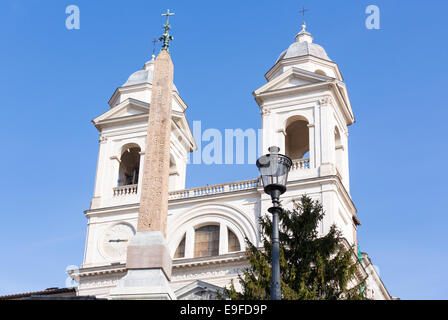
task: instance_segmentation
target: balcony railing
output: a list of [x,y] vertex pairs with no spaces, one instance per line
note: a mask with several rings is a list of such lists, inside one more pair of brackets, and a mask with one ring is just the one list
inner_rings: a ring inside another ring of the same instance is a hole
[[170,201],[171,200],[187,198],[202,196],[207,195],[218,194],[230,192],[238,192],[236,191],[255,189],[260,186],[260,181],[257,177],[257,179],[248,180],[214,185],[188,189],[170,192],[168,197]]
[[131,185],[127,185],[113,188],[114,196],[122,196],[126,195],[137,194],[137,189],[138,185],[137,184],[133,184]]
[[[261,182],[258,178],[254,179],[241,181],[200,187],[181,190],[173,191],[169,192],[168,197],[169,200],[183,199],[208,195],[218,194],[241,191],[242,190],[247,190],[256,189],[261,186]],[[113,188],[114,196],[121,196],[137,194],[137,183],[132,185],[129,185]],[[291,170],[295,170],[310,169],[310,159],[295,159],[292,164]]]
[[304,159],[294,159],[292,162],[291,170],[297,170],[306,169],[310,169],[310,159],[308,158]]

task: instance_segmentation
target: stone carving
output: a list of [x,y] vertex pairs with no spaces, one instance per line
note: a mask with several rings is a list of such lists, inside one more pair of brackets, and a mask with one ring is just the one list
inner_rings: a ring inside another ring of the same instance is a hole
[[191,293],[190,294],[183,297],[179,300],[216,300],[217,295],[215,292],[208,290],[198,290],[198,291]]
[[260,112],[261,115],[263,116],[267,116],[271,114],[271,110],[267,108],[262,108]]
[[118,277],[105,276],[107,277],[98,277],[92,278],[88,280],[83,280],[80,284],[80,288],[82,289],[93,288],[115,286],[119,279],[122,275]]
[[173,273],[172,277],[172,281],[180,281],[200,279],[213,278],[221,277],[225,276],[234,275],[241,273],[242,269],[247,266],[246,263],[245,265],[235,266],[230,266],[218,268],[217,267],[213,268],[200,268],[193,270],[195,271],[191,271],[181,270],[184,272],[175,274]]
[[322,106],[327,105],[331,105],[332,103],[332,97],[330,96],[325,96],[320,98],[319,97],[319,101],[318,99],[320,105]]
[[170,156],[170,145],[172,98],[173,76],[173,65],[168,52],[166,50],[162,50],[156,59],[153,84],[151,104],[145,149],[152,151],[145,154],[144,165],[142,180],[142,188],[137,231],[161,231],[166,237],[166,228],[168,208],[168,191]]

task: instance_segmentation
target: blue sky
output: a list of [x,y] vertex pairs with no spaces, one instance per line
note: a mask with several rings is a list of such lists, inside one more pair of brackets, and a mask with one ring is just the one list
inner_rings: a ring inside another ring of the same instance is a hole
[[[310,9],[307,18],[309,29],[315,39],[339,65],[349,90],[356,121],[349,129],[351,193],[362,224],[358,233],[361,249],[369,253],[390,293],[404,299],[447,299],[446,263],[448,263],[446,229],[448,220],[445,200],[448,195],[446,161],[448,157],[446,122],[448,112],[446,95],[447,51],[446,1],[414,2],[393,0],[311,1],[115,1],[23,1],[3,0],[0,5],[0,86],[2,116],[0,120],[0,164],[3,180],[0,186],[0,212],[2,219],[0,237],[0,294],[65,286],[65,266],[82,264],[86,229],[86,220],[82,211],[88,209],[93,190],[98,148],[98,134],[90,120],[108,110],[107,102],[117,87],[151,57],[153,37],[160,35],[163,20],[159,15],[168,8],[176,12],[172,22],[174,39],[171,51],[175,69],[175,83],[188,106],[188,121],[201,120],[203,128],[260,128],[259,109],[250,93],[265,83],[264,74],[274,63],[280,53],[290,45],[301,24],[298,11],[303,4]],[[189,165],[186,186],[191,187],[256,177],[258,173],[254,165],[223,165],[219,166]],[[65,27],[65,8],[72,3],[81,9],[81,29],[69,31]],[[381,30],[365,29],[365,9],[372,3],[381,9]]]

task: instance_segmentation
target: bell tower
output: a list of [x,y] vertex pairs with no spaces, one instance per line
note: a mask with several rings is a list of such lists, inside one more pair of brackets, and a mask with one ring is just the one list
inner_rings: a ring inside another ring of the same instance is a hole
[[[126,263],[126,246],[137,231],[138,210],[143,191],[143,178],[145,158],[155,152],[154,148],[148,150],[147,135],[148,125],[154,124],[149,118],[155,81],[155,55],[151,60],[145,63],[142,69],[131,74],[122,86],[118,87],[108,102],[109,110],[92,120],[99,133],[99,150],[95,182],[93,195],[89,209],[85,211],[88,222],[88,227],[83,268],[98,267],[115,263]],[[171,114],[167,124],[170,130],[169,143],[165,143],[169,150],[169,164],[168,191],[181,190],[185,188],[186,169],[189,153],[197,148],[186,117],[187,106],[174,83],[171,89],[170,100]],[[131,223],[122,223],[123,219]]]
[[[261,113],[263,138],[262,137],[263,153],[267,153],[269,147],[275,145],[294,161],[288,180],[290,184],[307,184],[310,188],[299,190],[300,193],[317,193],[315,186],[319,184],[321,200],[327,213],[328,219],[321,231],[325,233],[331,221],[338,221],[348,240],[352,243],[356,242],[356,226],[359,222],[355,216],[356,210],[351,200],[349,189],[348,143],[348,127],[355,121],[347,91],[338,65],[330,59],[323,47],[313,42],[314,38],[303,23],[301,31],[295,36],[295,41],[286,50],[281,53],[274,65],[265,75],[267,83],[252,93],[260,108]],[[287,188],[295,193],[293,186]],[[333,191],[321,191],[326,188]]]
[[[141,195],[141,175],[143,168],[143,163],[146,152],[145,148],[146,130],[152,95],[155,59],[154,54],[151,60],[145,63],[142,70],[135,71],[122,86],[118,88],[109,100],[110,110],[91,120],[100,133],[99,143],[99,152],[94,193],[91,203],[91,209],[133,203],[138,203]],[[186,170],[188,154],[196,148],[192,133],[189,127],[185,113],[187,106],[175,86],[173,86],[172,103],[172,109],[170,155],[170,166],[169,189],[171,191],[184,189],[185,185]]]

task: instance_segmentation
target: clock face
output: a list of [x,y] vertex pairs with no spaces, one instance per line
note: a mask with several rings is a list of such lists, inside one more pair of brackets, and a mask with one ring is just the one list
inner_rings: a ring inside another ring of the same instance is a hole
[[121,223],[108,228],[105,232],[102,239],[102,248],[105,254],[110,258],[126,259],[126,250],[129,243],[131,239],[135,233],[134,229],[131,225]]

